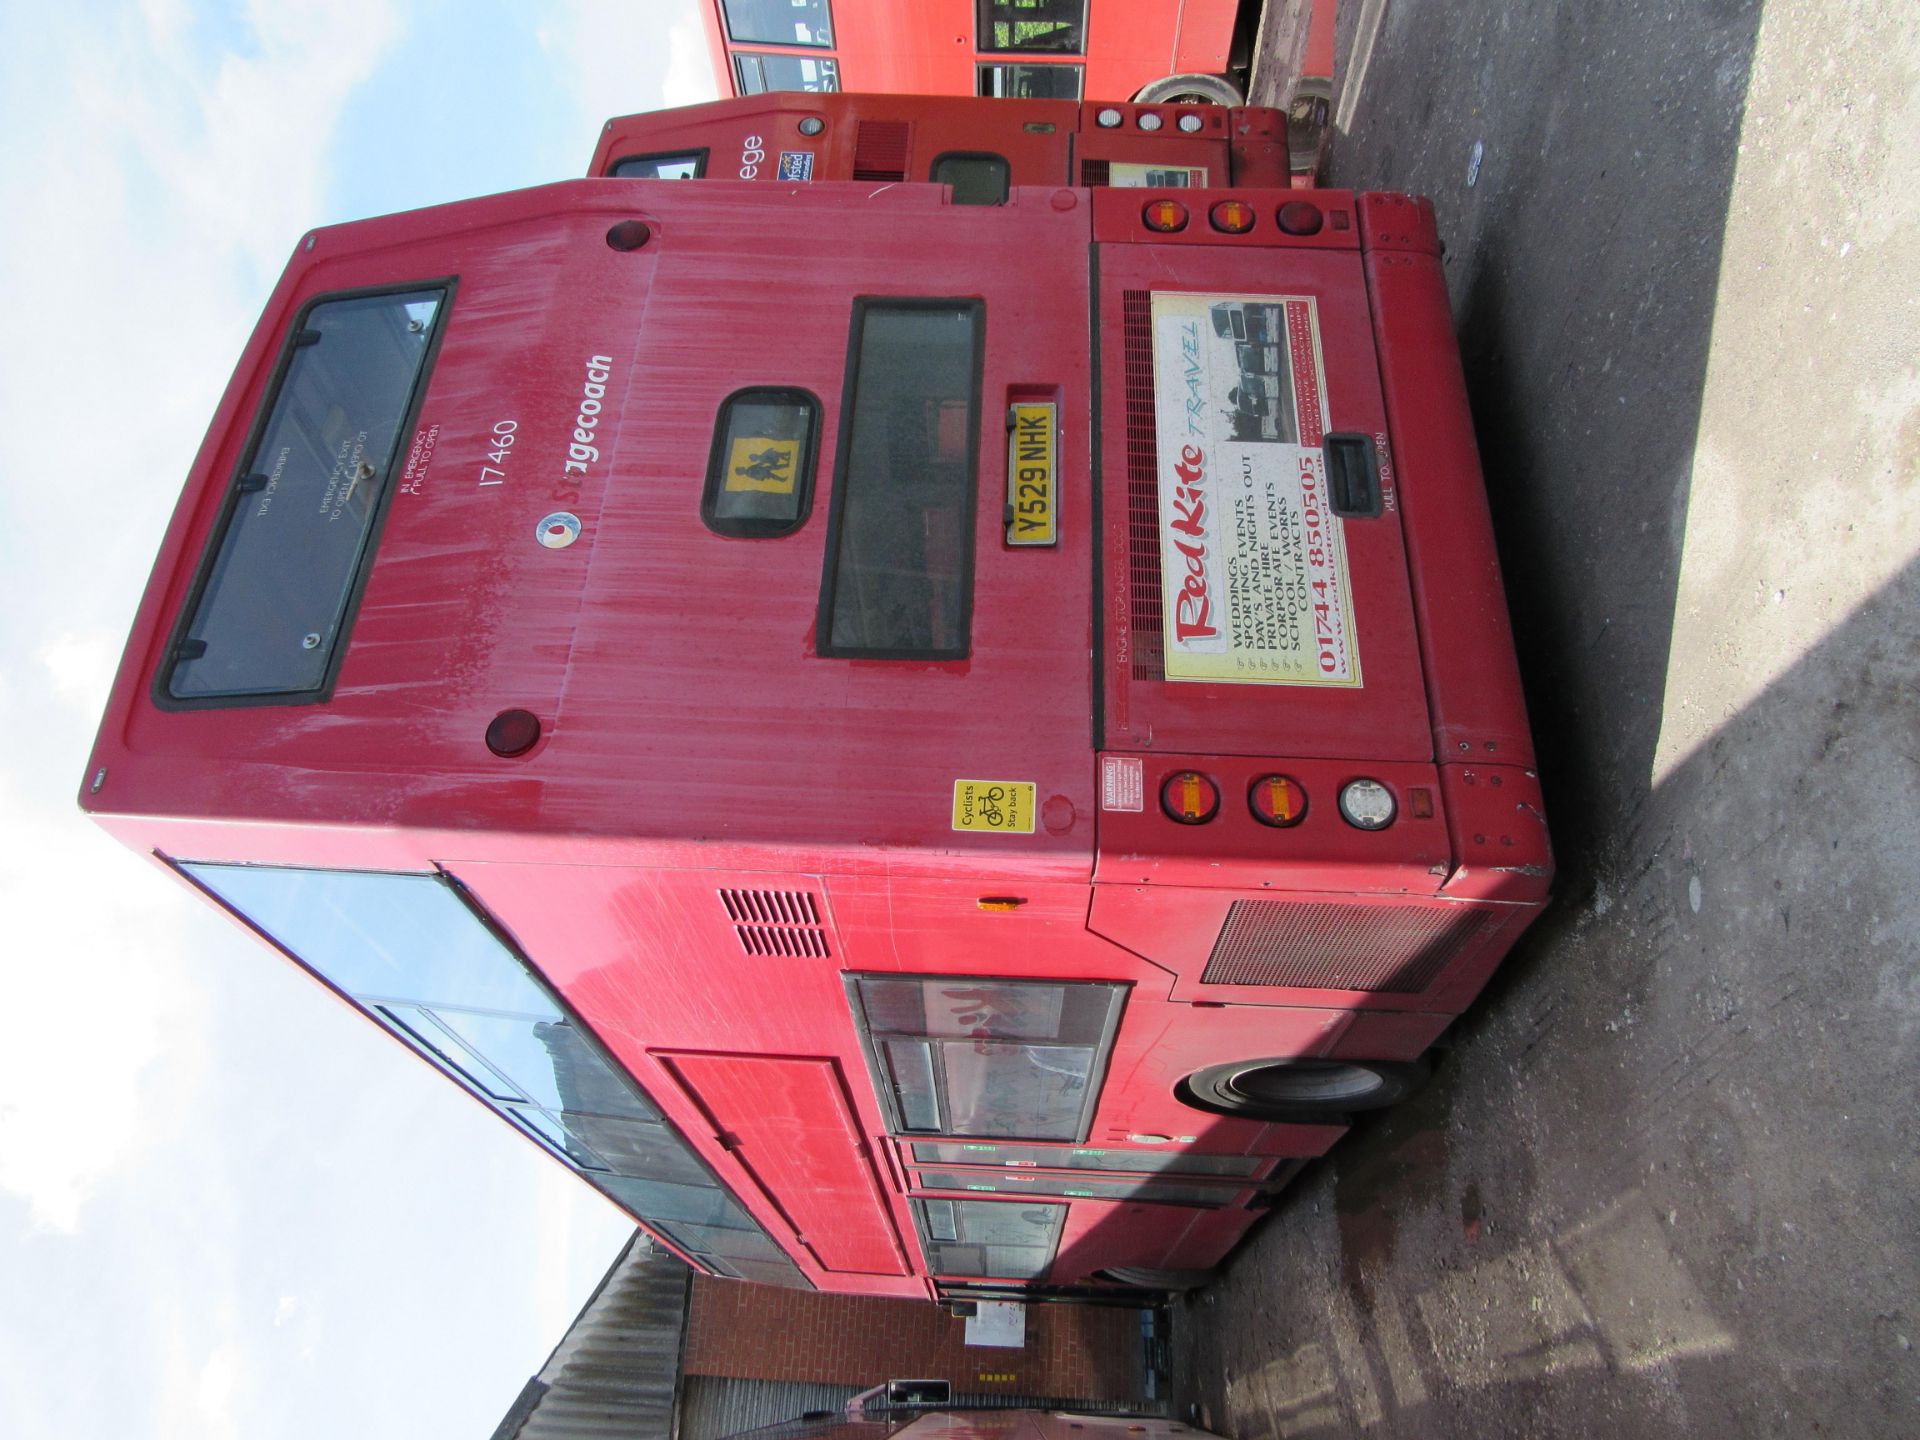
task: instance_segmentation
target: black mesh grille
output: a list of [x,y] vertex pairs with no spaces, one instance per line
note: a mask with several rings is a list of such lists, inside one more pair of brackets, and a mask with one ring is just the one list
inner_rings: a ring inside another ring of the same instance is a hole
[[1497,919],[1495,912],[1452,906],[1362,906],[1343,904],[1242,901],[1231,908],[1201,978],[1202,983],[1336,989],[1391,993],[1418,993],[1428,988],[1447,964],[1469,949]]
[[1102,159],[1086,159],[1081,162],[1080,184],[1088,187],[1109,186],[1110,162]]
[[1123,292],[1123,327],[1127,448],[1127,482],[1129,545],[1129,578],[1132,678],[1160,681],[1164,676],[1156,427],[1154,397],[1150,291],[1128,290]]

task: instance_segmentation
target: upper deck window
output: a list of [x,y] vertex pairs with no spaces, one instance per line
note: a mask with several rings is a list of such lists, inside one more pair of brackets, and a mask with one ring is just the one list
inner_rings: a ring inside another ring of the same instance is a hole
[[490,927],[439,876],[186,863],[180,868],[275,942],[356,1001],[371,1017],[671,1240],[691,1221],[702,1228],[693,1252],[717,1272],[788,1284],[802,1283],[798,1272],[619,1067],[611,1062]]
[[261,419],[231,490],[162,678],[162,703],[321,698],[337,666],[350,611],[370,555],[373,532],[388,496],[407,418],[414,408],[448,295],[444,286],[319,299],[308,306],[295,323]]
[[1085,53],[1086,0],[977,0],[977,33],[979,50],[994,52],[1018,52]]
[[847,978],[850,996],[868,1046],[871,1064],[893,1133],[1039,1141],[1080,1139],[1090,1118],[1123,988],[1116,984],[866,975]]
[[1077,64],[1004,64],[990,63],[977,65],[977,92],[983,97],[1026,99],[1080,99],[1083,68]]
[[830,47],[833,41],[828,0],[721,0],[729,36],[733,41],[766,44]]
[[613,178],[678,179],[699,178],[703,176],[708,152],[703,149],[694,151],[626,156],[615,161],[608,172]]
[[862,299],[855,303],[816,643],[820,655],[877,658],[962,658],[968,653],[983,306],[976,300]]
[[840,90],[837,63],[829,58],[816,59],[791,55],[736,52],[732,58],[740,96],[746,96],[772,91],[798,91],[814,93],[828,93]]

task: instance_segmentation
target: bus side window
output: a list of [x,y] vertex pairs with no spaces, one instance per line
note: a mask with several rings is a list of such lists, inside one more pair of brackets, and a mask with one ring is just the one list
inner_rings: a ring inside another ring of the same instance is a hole
[[965,205],[1003,205],[1008,198],[1010,169],[1007,160],[999,155],[983,152],[950,152],[939,156],[933,161],[930,177],[933,182],[951,186],[953,203]]
[[701,502],[701,519],[714,533],[735,538],[776,538],[797,531],[809,515],[818,431],[818,400],[799,389],[756,387],[734,392],[720,407]]
[[1036,52],[1085,53],[1086,0],[977,0],[976,29],[979,50],[996,52]]

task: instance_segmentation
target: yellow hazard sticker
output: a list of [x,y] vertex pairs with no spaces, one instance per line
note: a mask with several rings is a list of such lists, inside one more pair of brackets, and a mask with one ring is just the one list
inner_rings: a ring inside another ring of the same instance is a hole
[[1036,787],[1034,782],[1024,782],[959,779],[954,782],[952,821],[953,831],[1033,834]]
[[754,492],[789,495],[794,492],[800,456],[800,439],[793,438],[734,437],[730,441],[724,490],[728,492]]

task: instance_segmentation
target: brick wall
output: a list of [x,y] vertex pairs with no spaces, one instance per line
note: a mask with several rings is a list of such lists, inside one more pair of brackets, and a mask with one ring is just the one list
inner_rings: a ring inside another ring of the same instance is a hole
[[692,1287],[683,1370],[685,1374],[867,1386],[892,1377],[945,1378],[962,1394],[1001,1393],[1116,1401],[1140,1399],[1144,1382],[1137,1310],[1046,1303],[1027,1308],[1025,1349],[966,1348],[963,1321],[930,1302],[800,1292],[695,1275]]

